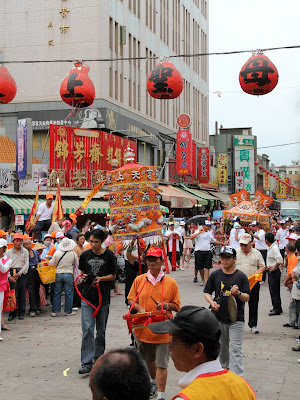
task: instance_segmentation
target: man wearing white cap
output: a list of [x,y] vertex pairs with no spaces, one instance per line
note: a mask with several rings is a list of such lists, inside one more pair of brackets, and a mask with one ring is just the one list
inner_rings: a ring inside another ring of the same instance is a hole
[[[237,255],[236,268],[245,273],[248,278],[254,274],[258,272],[262,273],[266,270],[264,261],[261,253],[256,249],[252,247],[251,242],[251,235],[245,232],[241,237],[239,242],[241,247],[236,250]],[[257,327],[258,317],[258,312],[259,294],[260,286],[258,282],[257,282],[252,289],[250,293],[250,298],[248,302],[249,308],[249,314],[248,325],[253,333],[256,334],[260,332]]]
[[229,242],[229,246],[234,247],[232,248],[237,249],[240,247],[239,240],[241,236],[241,235],[245,233],[245,229],[243,229],[239,223],[240,222],[234,222],[233,227],[230,232]]
[[280,227],[277,232],[276,235],[275,239],[277,240],[279,249],[282,257],[284,260],[285,252],[285,248],[288,243],[288,239],[287,238],[289,234],[289,230],[287,228],[286,221],[282,220],[280,222],[279,220]]
[[223,243],[216,240],[212,234],[210,230],[211,226],[211,221],[206,220],[202,228],[198,228],[190,237],[191,239],[195,239],[195,274],[193,282],[195,283],[198,282],[197,275],[198,271],[200,271],[200,276],[206,285],[209,275],[209,271],[212,267],[212,253],[210,247],[212,243],[223,245]]

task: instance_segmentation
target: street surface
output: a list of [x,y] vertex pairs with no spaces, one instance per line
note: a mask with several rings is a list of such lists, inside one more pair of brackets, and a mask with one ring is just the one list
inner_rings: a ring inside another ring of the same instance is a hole
[[[0,345],[1,355],[0,384],[0,392],[3,398],[9,400],[47,400],[56,399],[91,400],[91,395],[88,376],[80,376],[77,371],[80,367],[80,347],[81,339],[80,310],[77,315],[71,317],[61,316],[54,318],[50,316],[50,307],[44,307],[41,315],[35,318],[29,318],[28,313],[24,321],[15,320],[8,324],[11,328],[10,332],[1,332],[4,340]],[[261,286],[261,296],[259,314],[259,328],[261,333],[257,335],[252,334],[246,324],[243,349],[245,365],[245,377],[252,386],[256,393],[259,400],[294,400],[299,399],[300,384],[299,379],[300,364],[296,363],[300,354],[291,350],[291,346],[296,346],[295,339],[299,336],[299,331],[289,328],[283,328],[282,324],[289,321],[287,308],[289,300],[289,295],[286,289],[282,285],[281,292],[284,313],[279,316],[268,317],[271,303],[267,284]],[[122,317],[128,310],[125,306],[123,296],[112,297],[107,333],[107,350],[127,346],[130,342],[126,324]],[[198,284],[192,283],[193,275],[193,269],[189,268],[182,271],[171,272],[171,276],[175,278],[179,286],[181,297],[182,305],[190,304],[207,307],[203,294],[203,288]],[[170,359],[170,364],[166,395],[166,399],[171,399],[178,391],[178,381],[183,374],[176,371]],[[124,292],[124,285],[119,286]]]

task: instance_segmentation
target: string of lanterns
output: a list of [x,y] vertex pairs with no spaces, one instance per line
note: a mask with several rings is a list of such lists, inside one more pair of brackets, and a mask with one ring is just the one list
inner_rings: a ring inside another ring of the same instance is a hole
[[[266,94],[270,92],[276,87],[279,77],[277,69],[273,63],[264,55],[262,51],[255,51],[242,68],[239,74],[239,79],[240,85],[243,91],[248,94],[257,96]],[[82,108],[90,106],[94,102],[95,96],[95,89],[93,83],[89,77],[88,73],[90,69],[87,65],[78,60],[63,81],[60,88],[60,93],[62,100],[73,108]],[[167,59],[158,63],[150,73],[147,79],[147,90],[150,95],[157,99],[172,99],[176,98],[182,93],[183,87],[183,80],[181,75],[172,62]],[[7,104],[13,100],[17,91],[17,87],[15,82],[8,70],[4,66],[0,66],[0,103]]]
[[259,165],[259,161],[255,161],[254,164],[264,173],[276,179],[280,184],[284,185],[289,188],[295,190],[293,191],[298,192],[299,190],[299,188],[290,184],[282,179],[276,174],[266,169],[260,164]]

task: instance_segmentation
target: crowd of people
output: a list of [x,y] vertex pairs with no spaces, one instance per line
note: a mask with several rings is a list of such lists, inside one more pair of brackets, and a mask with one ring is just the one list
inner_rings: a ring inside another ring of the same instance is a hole
[[[76,214],[72,214],[52,223],[53,197],[50,192],[37,211],[32,236],[18,232],[0,230],[0,317],[2,330],[10,330],[1,313],[7,289],[15,289],[16,307],[8,314],[8,321],[18,318],[23,321],[26,310],[26,289],[28,293],[29,316],[33,318],[40,314],[43,305],[51,303],[51,318],[61,315],[62,297],[64,293],[64,314],[72,317],[81,306],[81,321],[82,333],[80,374],[91,373],[90,379],[93,399],[117,399],[116,392],[124,383],[124,399],[147,399],[157,396],[158,400],[165,400],[170,346],[175,367],[188,374],[179,381],[181,389],[174,399],[196,399],[198,390],[205,391],[207,399],[211,399],[212,390],[222,396],[222,385],[227,386],[227,399],[254,399],[255,395],[250,386],[241,378],[244,374],[242,347],[245,321],[245,302],[249,308],[248,326],[253,334],[259,334],[258,319],[259,294],[261,285],[268,281],[272,307],[268,316],[280,315],[282,311],[281,292],[281,272],[286,265],[287,273],[284,284],[290,292],[289,320],[283,327],[300,329],[300,241],[298,223],[290,220],[273,220],[268,228],[255,221],[244,227],[238,217],[233,221],[229,232],[221,221],[206,220],[201,223],[187,223],[182,219],[177,227],[174,219],[170,218],[163,226],[163,245],[148,247],[133,240],[123,253],[125,260],[125,302],[129,309],[127,316],[128,323],[142,318],[145,329],[135,329],[132,322],[132,344],[138,350],[120,349],[105,353],[106,341],[105,336],[112,290],[121,295],[115,283],[117,270],[116,254],[112,251],[113,239],[107,223],[104,227],[88,221],[82,229],[78,230]],[[181,269],[194,267],[193,283],[198,283],[198,275],[210,310],[193,306],[181,306],[180,293],[175,279],[168,274],[169,269]],[[50,285],[41,284],[37,266],[44,261],[50,266],[55,266],[55,282]],[[218,259],[213,261],[211,245],[218,247]],[[140,370],[144,385],[133,375],[136,369]],[[109,388],[107,384],[114,376],[117,384]],[[300,352],[300,339],[293,349]],[[117,369],[122,375],[122,379],[115,377]],[[239,387],[238,394],[234,392],[233,387]],[[130,382],[134,382],[135,389],[131,389]],[[46,228],[47,234],[41,236]],[[172,312],[178,313],[172,318]]]

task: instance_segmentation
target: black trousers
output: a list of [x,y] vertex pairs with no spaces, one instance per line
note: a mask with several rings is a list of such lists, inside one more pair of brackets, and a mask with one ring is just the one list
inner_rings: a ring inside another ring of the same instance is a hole
[[250,297],[248,302],[249,310],[249,315],[248,326],[251,328],[255,326],[257,326],[258,320],[258,313],[259,295],[260,287],[259,283],[256,283],[254,287],[252,289],[250,293]]
[[33,268],[29,266],[29,269],[27,274],[27,278],[26,285],[28,292],[29,295],[30,311],[37,311],[40,301],[39,294],[40,282],[41,284],[40,279],[36,268]]
[[[259,250],[262,255],[263,259],[264,259],[265,265],[266,267],[267,253],[267,249],[263,250]],[[262,281],[265,282],[266,280],[266,271],[267,273],[266,269],[263,273]]]
[[272,272],[269,271],[268,284],[269,282],[269,289],[272,303],[274,311],[278,312],[282,312],[281,300],[280,293],[280,286],[281,272],[279,268],[278,268]]
[[25,314],[25,301],[26,285],[27,275],[22,274],[18,279],[16,283],[10,282],[10,287],[11,289],[15,289],[15,293],[17,302],[17,309],[13,311],[12,311],[8,314],[15,317],[18,315],[19,316],[24,316]]

